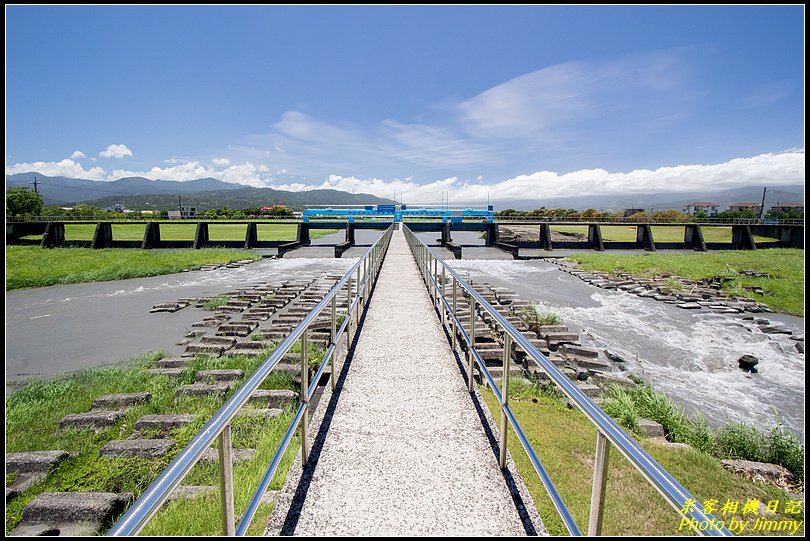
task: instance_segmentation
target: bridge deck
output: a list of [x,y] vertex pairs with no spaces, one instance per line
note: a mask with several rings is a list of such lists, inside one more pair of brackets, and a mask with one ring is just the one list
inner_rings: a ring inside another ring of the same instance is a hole
[[401,231],[395,231],[349,369],[293,531],[283,533],[300,535],[525,535],[525,529],[498,465],[431,305],[416,265]]

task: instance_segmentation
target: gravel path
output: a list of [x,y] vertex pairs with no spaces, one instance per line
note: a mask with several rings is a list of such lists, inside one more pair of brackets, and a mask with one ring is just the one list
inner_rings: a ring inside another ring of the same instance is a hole
[[437,322],[416,265],[401,231],[395,231],[370,305],[357,347],[294,531],[295,535],[525,535],[525,530],[444,335]]

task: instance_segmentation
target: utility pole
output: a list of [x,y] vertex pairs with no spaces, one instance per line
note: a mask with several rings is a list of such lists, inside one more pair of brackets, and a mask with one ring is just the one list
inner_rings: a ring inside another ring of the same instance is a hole
[[764,206],[767,188],[768,187],[763,187],[763,192],[761,206],[759,214],[759,219],[762,220],[764,212]]
[[33,182],[29,182],[29,184],[33,184],[35,193],[39,194],[38,193],[38,182],[36,177],[35,176]]

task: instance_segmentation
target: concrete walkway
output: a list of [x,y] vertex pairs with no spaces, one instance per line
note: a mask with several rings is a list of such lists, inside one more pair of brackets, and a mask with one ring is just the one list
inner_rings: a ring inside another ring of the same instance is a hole
[[401,231],[395,230],[357,346],[297,521],[292,535],[467,535],[471,536],[522,535],[526,532],[446,339],[434,313],[416,265]]

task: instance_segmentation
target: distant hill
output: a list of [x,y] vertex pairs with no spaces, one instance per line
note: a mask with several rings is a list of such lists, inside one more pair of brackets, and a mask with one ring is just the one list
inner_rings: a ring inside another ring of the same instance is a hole
[[[758,203],[762,201],[763,186],[749,186],[721,191],[683,192],[677,193],[625,194],[600,195],[513,201],[503,201],[498,203],[496,210],[511,208],[518,210],[530,210],[542,207],[551,208],[571,208],[579,210],[590,208],[606,211],[617,211],[629,208],[642,208],[648,210],[683,210],[687,203],[698,201],[719,203],[721,210],[733,203],[742,202],[753,202]],[[766,209],[777,202],[804,202],[804,185],[790,185],[770,188],[766,198]]]
[[183,182],[177,181],[151,180],[141,177],[131,177],[110,181],[96,181],[84,179],[74,179],[63,177],[50,177],[34,172],[6,175],[6,187],[26,186],[31,187],[31,183],[36,176],[38,188],[46,205],[63,205],[76,202],[91,202],[104,198],[128,195],[173,195],[176,201],[177,195],[200,192],[237,190],[247,187],[243,185],[223,182],[212,178],[207,178]]
[[[187,193],[181,196],[182,206],[195,206],[200,211],[215,208],[229,207],[234,209],[251,208],[281,204],[298,211],[306,205],[337,205],[392,204],[393,201],[368,194],[355,194],[334,190],[315,190],[300,192],[284,191],[267,188],[242,187],[237,189],[221,190],[192,193]],[[175,209],[178,205],[178,195],[141,195],[105,197],[88,202],[103,209],[118,203],[132,210],[159,209]]]
[[39,191],[46,205],[70,206],[79,203],[88,203],[103,209],[118,204],[133,210],[153,210],[175,209],[178,205],[178,197],[184,206],[195,206],[200,210],[226,207],[238,209],[282,204],[293,209],[300,209],[305,205],[392,204],[392,200],[361,193],[356,194],[335,190],[315,190],[300,192],[285,191],[268,188],[256,188],[238,184],[224,182],[211,178],[180,182],[176,181],[152,180],[141,177],[132,177],[111,181],[95,181],[84,179],[72,179],[64,177],[49,177],[36,173],[23,173],[6,176],[6,187],[25,186],[31,187],[31,183],[36,176]]

